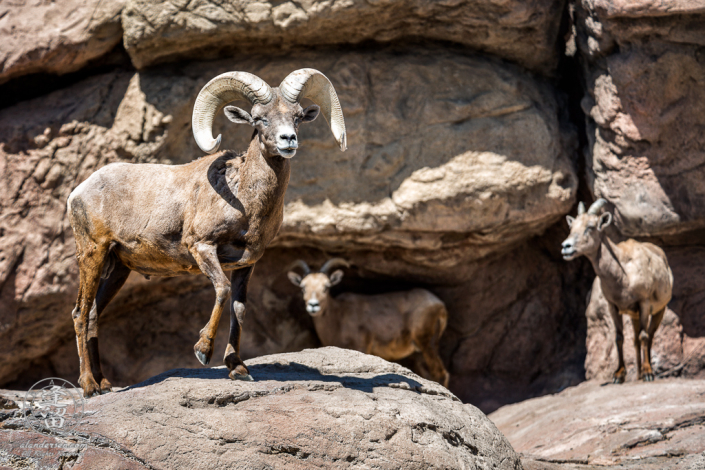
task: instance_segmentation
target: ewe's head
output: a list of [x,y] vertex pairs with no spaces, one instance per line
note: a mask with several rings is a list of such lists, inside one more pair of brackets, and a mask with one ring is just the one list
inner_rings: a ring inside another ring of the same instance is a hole
[[582,255],[589,255],[596,252],[600,245],[604,228],[608,227],[612,220],[612,215],[607,212],[600,214],[607,201],[604,199],[598,199],[591,206],[586,213],[584,204],[580,202],[578,208],[578,213],[576,217],[566,216],[567,221],[571,231],[569,236],[562,244],[562,255],[565,260],[571,260]]
[[[342,151],[346,149],[346,133],[342,111],[335,91],[329,80],[321,73],[313,69],[300,69],[288,75],[278,88],[272,88],[265,82],[254,75],[244,72],[230,72],[219,75],[206,84],[197,97],[192,118],[192,127],[197,144],[205,153],[214,153],[220,145],[221,135],[213,140],[212,133],[212,124],[216,113],[228,103],[237,100],[247,101],[253,105],[250,113],[236,106],[226,106],[224,111],[230,121],[240,124],[249,124],[256,129],[263,155],[290,158],[294,156],[298,147],[297,131],[300,123],[313,121],[321,111],[329,123],[334,136]],[[299,103],[302,98],[308,98],[316,104],[303,109]]]
[[302,269],[304,277],[293,271],[289,271],[287,274],[291,282],[295,285],[301,287],[307,311],[311,316],[316,317],[324,314],[327,308],[330,297],[329,292],[331,287],[337,284],[342,280],[343,274],[342,270],[336,270],[329,274],[332,269],[339,266],[349,267],[349,263],[341,258],[334,258],[327,261],[321,268],[320,272],[316,273],[312,273],[306,263],[301,260],[296,261],[291,267],[291,269],[298,267]]

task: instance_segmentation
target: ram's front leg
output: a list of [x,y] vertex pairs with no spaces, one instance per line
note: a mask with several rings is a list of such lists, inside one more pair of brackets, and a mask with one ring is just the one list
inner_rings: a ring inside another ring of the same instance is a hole
[[229,281],[223,271],[217,256],[217,246],[201,243],[197,243],[190,250],[196,261],[201,271],[210,279],[214,286],[216,294],[216,299],[211,316],[207,324],[200,332],[200,338],[194,347],[194,353],[201,364],[206,365],[209,363],[213,352],[213,344],[224,306],[231,291],[231,286]]
[[245,312],[246,296],[248,284],[255,266],[253,265],[247,267],[232,271],[231,278],[232,288],[230,334],[224,357],[224,363],[230,371],[229,375],[231,379],[238,380],[252,380],[248,370],[241,358],[239,354],[240,348],[240,339]]

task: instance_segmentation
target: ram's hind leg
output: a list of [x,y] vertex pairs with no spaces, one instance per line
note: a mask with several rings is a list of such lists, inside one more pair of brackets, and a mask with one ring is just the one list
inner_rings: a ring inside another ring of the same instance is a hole
[[[72,313],[77,340],[78,351],[80,362],[80,371],[79,384],[83,390],[86,397],[90,397],[100,392],[100,388],[93,375],[93,371],[95,367],[93,363],[94,355],[90,352],[89,341],[91,337],[90,327],[92,323],[90,319],[99,285],[101,276],[109,248],[109,243],[97,244],[89,240],[85,243],[80,243],[77,239],[77,254],[80,276],[79,294],[76,307]],[[93,323],[97,326],[97,321]]]
[[663,318],[665,312],[665,308],[652,315],[648,315],[646,320],[643,324],[643,328],[641,336],[642,341],[641,344],[644,358],[643,359],[642,374],[644,381],[654,381],[654,376],[651,361],[651,347],[655,333]]
[[246,296],[248,284],[254,269],[254,265],[245,268],[233,271],[231,275],[231,281],[232,287],[230,329],[229,339],[224,358],[224,363],[230,371],[229,375],[231,379],[238,380],[253,380],[239,355],[242,326],[244,320],[246,301]]
[[117,257],[113,252],[109,256],[109,261],[112,269],[107,272],[104,268],[103,273],[104,278],[101,280],[93,307],[89,315],[88,336],[88,350],[93,376],[95,380],[99,385],[101,393],[106,393],[112,390],[110,382],[104,377],[101,366],[100,360],[98,340],[98,322],[101,314],[107,305],[115,296],[127,279],[131,271]]
[[414,345],[421,353],[424,359],[425,367],[420,369],[424,375],[428,374],[428,376],[424,377],[437,382],[445,387],[448,387],[449,381],[449,374],[438,352],[439,342],[445,328],[447,314],[444,307],[439,307],[443,310],[437,315],[429,315],[422,331],[417,332],[412,339]]

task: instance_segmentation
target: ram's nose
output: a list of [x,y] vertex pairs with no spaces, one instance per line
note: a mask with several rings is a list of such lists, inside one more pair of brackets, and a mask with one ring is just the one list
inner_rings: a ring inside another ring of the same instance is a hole
[[320,308],[320,304],[318,300],[313,299],[313,300],[308,301],[307,304],[306,308],[308,313],[310,314],[314,314],[319,312]]
[[566,239],[562,244],[561,253],[564,259],[569,260],[573,258],[576,252],[573,239]]

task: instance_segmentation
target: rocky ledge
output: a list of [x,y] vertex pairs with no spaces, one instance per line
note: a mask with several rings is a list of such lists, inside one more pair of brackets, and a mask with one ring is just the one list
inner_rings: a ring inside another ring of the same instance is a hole
[[521,455],[524,470],[700,470],[705,468],[705,380],[667,379],[649,383],[631,381],[621,385],[606,384],[594,381],[586,382],[555,395],[550,395],[503,407],[489,416]]
[[123,390],[87,400],[86,418],[71,435],[60,438],[29,432],[18,417],[0,421],[0,450],[0,465],[46,466],[50,468],[248,468],[285,468],[289,469],[336,468],[424,469],[443,468],[521,469],[520,459],[507,440],[484,414],[473,406],[463,404],[445,388],[419,377],[401,366],[357,352],[331,347],[263,357],[246,362],[255,382],[230,381],[225,368],[175,369]]

